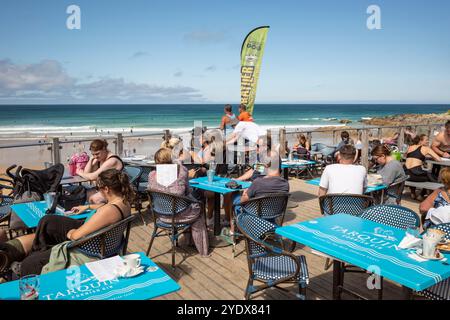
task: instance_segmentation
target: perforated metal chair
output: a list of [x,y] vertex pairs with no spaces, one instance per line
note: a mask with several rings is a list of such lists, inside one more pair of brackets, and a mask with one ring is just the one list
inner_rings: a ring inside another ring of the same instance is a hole
[[[420,220],[415,212],[407,208],[396,205],[379,205],[366,208],[358,217],[396,228],[404,230],[412,228],[413,229],[419,228],[420,224]],[[366,271],[355,266],[343,264],[341,270],[341,274],[339,288],[340,292],[345,291],[356,296],[361,297],[352,291],[344,287],[344,274],[349,272],[358,273],[366,273]],[[383,278],[380,276],[380,289],[377,289],[378,299],[381,300],[383,293]]]
[[367,208],[373,204],[374,200],[372,197],[364,195],[350,194],[327,194],[319,197],[319,203],[322,216],[323,215],[346,214],[357,216]]
[[[435,300],[450,300],[450,278],[442,281],[422,291],[417,292],[418,294],[430,299]],[[432,226],[431,225],[430,230],[432,228],[444,231],[445,233],[444,239],[448,241],[450,240],[450,223],[446,223],[438,225]]]
[[[328,194],[319,197],[319,204],[322,215],[347,214],[357,216],[367,208],[374,204],[374,200],[372,197],[364,195],[352,194]],[[332,266],[332,262],[330,257],[312,249],[312,253],[323,256],[327,258],[324,266],[324,270],[328,270]]]
[[[274,223],[278,226],[282,226],[287,206],[288,200],[291,194],[287,193],[273,193],[269,194],[249,199],[249,200],[232,206],[233,218],[232,224],[233,222],[235,225],[236,214],[239,214],[243,212],[257,216],[270,222]],[[240,235],[235,233],[233,236],[233,258],[235,257],[236,247],[236,240]],[[239,212],[236,212],[238,206],[240,208]]]
[[89,256],[102,259],[114,256],[120,254],[126,254],[131,225],[136,216],[131,215],[130,216],[112,225],[108,226],[75,241],[71,241],[68,245],[68,249],[75,249]]
[[[276,287],[283,290],[278,285],[285,282],[289,282],[298,284],[299,290],[298,298],[306,300],[306,288],[309,282],[309,277],[306,259],[304,255],[296,256],[283,250],[281,246],[281,238],[274,233],[277,226],[270,222],[248,213],[243,213],[237,216],[236,223],[238,228],[245,238],[249,273],[249,277],[245,291],[245,299],[250,299],[251,295],[262,290],[272,287]],[[255,286],[254,281],[262,282],[262,285]]]
[[418,228],[420,225],[420,220],[417,214],[413,211],[405,207],[397,205],[376,205],[378,206],[373,206],[363,211],[358,217],[376,222],[397,228],[405,230],[409,228]]
[[[137,194],[138,194],[140,180],[143,173],[143,168],[138,166],[130,166],[128,165],[124,167],[124,172],[128,175],[130,183]],[[141,219],[144,225],[145,225],[145,221],[141,211],[142,207],[141,202],[141,197],[138,195],[135,199],[133,204],[132,204],[138,212]]]
[[384,199],[382,199],[382,204],[394,204],[394,203],[389,203],[390,199],[394,199],[395,203],[395,204],[399,205],[401,204],[402,197],[405,185],[405,183],[409,178],[409,176],[407,176],[402,179],[396,182],[389,185],[385,192],[385,193],[387,197],[387,201]]
[[[154,223],[154,228],[146,254],[149,255],[154,239],[161,236],[168,236],[172,245],[172,268],[175,268],[175,248],[176,248],[179,236],[190,229],[192,223],[177,223],[175,220],[178,215],[189,208],[193,204],[198,204],[202,211],[202,204],[201,202],[186,196],[180,196],[164,192],[149,189],[148,194],[150,198],[150,207],[149,207]],[[170,223],[164,221],[160,218],[171,219]]]

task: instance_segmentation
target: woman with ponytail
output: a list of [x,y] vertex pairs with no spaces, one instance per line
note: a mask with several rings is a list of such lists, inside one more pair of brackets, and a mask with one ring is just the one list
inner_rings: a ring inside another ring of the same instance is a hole
[[21,261],[21,263],[16,263],[12,271],[21,276],[32,274],[40,274],[44,266],[49,262],[53,247],[66,241],[77,240],[81,238],[105,227],[116,223],[130,216],[131,212],[131,208],[130,204],[135,196],[127,175],[119,170],[113,169],[109,169],[100,173],[96,181],[98,190],[106,200],[106,204],[80,206],[72,209],[74,213],[80,214],[89,209],[96,209],[95,213],[88,217],[85,222],[73,219],[69,217],[57,215],[46,215],[40,220],[35,234],[26,235],[0,244],[0,272],[6,269],[15,261]]

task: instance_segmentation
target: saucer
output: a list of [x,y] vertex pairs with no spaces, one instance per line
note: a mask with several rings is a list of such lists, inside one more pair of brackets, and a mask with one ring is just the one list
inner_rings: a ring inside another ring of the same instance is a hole
[[434,257],[426,257],[422,255],[422,249],[417,249],[416,252],[417,255],[422,258],[428,260],[441,260],[445,257],[444,256],[439,250],[438,253],[439,251],[439,256],[438,258]]

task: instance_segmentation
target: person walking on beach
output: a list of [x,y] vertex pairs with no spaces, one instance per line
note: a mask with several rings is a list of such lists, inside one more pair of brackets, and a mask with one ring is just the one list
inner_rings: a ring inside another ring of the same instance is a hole
[[239,109],[240,115],[239,113],[238,119],[239,121],[252,122],[253,120],[253,119],[252,115],[248,112],[246,111],[246,107],[244,104],[240,104]]
[[237,124],[237,123],[235,114],[232,111],[232,107],[230,104],[226,104],[224,108],[225,115],[223,116],[221,121],[220,128],[222,130],[224,130],[224,135],[225,137],[230,134],[233,130],[232,124]]

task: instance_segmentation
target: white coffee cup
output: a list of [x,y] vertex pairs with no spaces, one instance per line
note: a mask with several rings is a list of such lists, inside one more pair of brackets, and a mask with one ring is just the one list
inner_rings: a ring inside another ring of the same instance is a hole
[[129,254],[131,255],[124,256],[124,265],[131,269],[133,269],[138,268],[141,264],[141,258],[139,254]]

